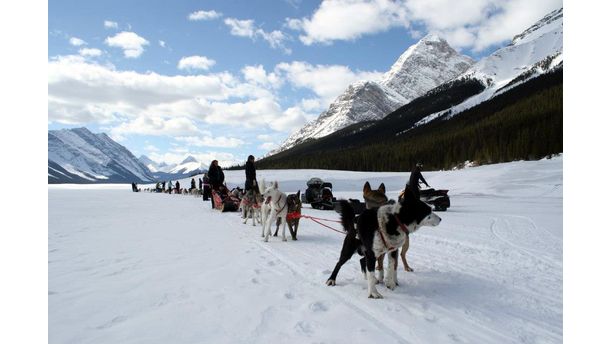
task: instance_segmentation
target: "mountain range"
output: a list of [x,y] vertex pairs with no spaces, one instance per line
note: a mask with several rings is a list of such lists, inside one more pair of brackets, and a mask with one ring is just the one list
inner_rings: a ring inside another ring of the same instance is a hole
[[[319,117],[290,136],[280,147],[258,162],[258,168],[317,168],[363,170],[407,170],[416,162],[426,161],[429,168],[450,168],[468,160],[479,160],[486,163],[539,158],[562,151],[563,13],[561,8],[550,13],[513,38],[509,44],[476,62],[454,50],[441,36],[429,34],[406,50],[380,80],[362,80],[349,85]],[[136,183],[183,178],[206,171],[206,166],[190,156],[179,164],[158,163],[143,155],[138,159],[127,149],[103,133],[95,134],[84,128],[48,130],[48,183]]]
[[130,151],[110,138],[105,133],[94,134],[86,128],[73,128],[75,129],[48,130],[48,183],[122,183],[151,181],[154,177],[146,166],[141,163]]
[[290,148],[307,141],[325,136],[355,123],[381,119],[401,106],[424,94],[429,90],[454,78],[467,70],[475,62],[469,57],[458,53],[443,39],[439,35],[429,34],[407,49],[384,75],[380,80],[364,80],[353,83],[340,95],[332,102],[327,110],[321,113],[319,117],[291,135],[280,147],[270,152],[271,155]]
[[[550,13],[521,33],[517,34],[510,43],[469,66],[452,78],[429,90],[378,119],[367,118],[366,112],[354,114],[353,118],[363,119],[319,138],[308,137],[283,144],[282,148],[257,163],[261,168],[314,168],[380,170],[410,169],[413,163],[419,161],[436,161],[428,168],[448,168],[466,160],[481,159],[485,162],[499,162],[517,159],[536,158],[562,151],[562,81],[563,59],[563,8]],[[429,41],[445,42],[441,37],[427,36],[403,55],[409,55]],[[323,113],[318,119],[304,127],[301,132],[305,133],[312,123],[322,123],[328,113]],[[445,43],[439,43],[431,48],[448,50]],[[465,136],[462,140],[457,139],[468,133],[482,137]],[[429,56],[439,55],[433,52]]]
[[95,134],[83,127],[70,129],[48,130],[48,183],[129,183],[133,182],[140,183],[161,180],[179,179],[206,172],[204,165],[191,156],[187,157],[181,164],[169,165],[164,163],[158,164],[145,156],[141,156],[139,160],[126,148],[113,140],[104,133]]

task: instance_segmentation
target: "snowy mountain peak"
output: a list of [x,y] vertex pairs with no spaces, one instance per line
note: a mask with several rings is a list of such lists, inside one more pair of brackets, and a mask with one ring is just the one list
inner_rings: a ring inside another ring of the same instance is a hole
[[422,38],[421,38],[417,44],[421,43],[430,42],[447,42],[442,37],[435,33],[430,33],[428,34]]
[[193,162],[198,162],[197,159],[196,160],[193,156],[189,156],[183,160],[180,164],[192,163]]
[[322,137],[353,124],[365,121],[380,120],[401,106],[422,95],[445,82],[454,78],[466,71],[475,62],[470,58],[458,53],[442,38],[436,34],[428,34],[405,51],[379,81],[365,80],[355,82],[349,85],[346,90],[331,103],[327,111],[322,112],[319,117],[291,135],[278,149],[270,152],[272,154],[285,150],[310,139]]
[[382,77],[380,82],[382,85],[390,88],[399,93],[409,101],[422,95],[427,91],[434,88],[466,71],[474,62],[470,57],[460,54],[451,47],[448,42],[436,34],[428,34],[418,42],[407,49],[398,59],[387,73]]
[[117,143],[105,134],[94,134],[86,128],[76,128],[72,129],[52,130],[48,131],[48,182],[53,183],[61,183],[65,182],[76,183],[115,182],[121,183],[149,181],[153,178],[146,166],[142,163],[128,150],[123,146]]
[[524,43],[532,39],[536,39],[540,36],[545,33],[553,30],[557,28],[562,25],[563,15],[563,9],[562,7],[549,13],[537,22],[518,35],[514,36],[510,45],[516,45],[520,43]]

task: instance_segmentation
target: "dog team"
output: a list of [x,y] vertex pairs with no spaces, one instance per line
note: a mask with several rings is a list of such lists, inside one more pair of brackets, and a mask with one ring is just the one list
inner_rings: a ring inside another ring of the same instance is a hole
[[[360,256],[360,264],[363,275],[367,282],[368,298],[383,298],[376,288],[377,283],[384,283],[386,287],[393,290],[397,285],[398,250],[405,271],[413,271],[406,259],[406,254],[409,247],[409,235],[423,226],[436,226],[441,222],[441,218],[433,212],[431,207],[419,199],[418,182],[421,180],[426,183],[420,172],[421,164],[417,164],[411,175],[410,181],[400,195],[398,203],[388,199],[384,182],[376,189],[372,189],[368,181],[363,186],[363,203],[356,200],[347,201],[342,199],[339,203],[342,227],[346,233],[338,261],[326,282],[327,286],[335,286],[338,273],[342,266],[357,252]],[[237,188],[225,194],[238,200],[244,225],[251,219],[253,227],[260,223],[262,227],[261,235],[267,243],[272,233],[272,225],[277,224],[273,236],[277,236],[282,225],[281,237],[283,241],[288,241],[285,232],[288,226],[292,240],[296,240],[302,205],[299,192],[288,195],[280,190],[277,181],[268,184],[264,181],[257,183],[254,157],[249,155],[245,167],[246,178],[244,191]],[[212,190],[219,191],[224,189],[224,175],[216,159],[211,164],[205,180]],[[383,263],[385,254],[388,258],[387,273],[384,272]],[[206,201],[207,192],[206,187],[200,187],[202,193]],[[223,209],[216,206],[214,198],[210,197],[213,208]],[[195,182],[193,178],[189,195],[195,187]]]

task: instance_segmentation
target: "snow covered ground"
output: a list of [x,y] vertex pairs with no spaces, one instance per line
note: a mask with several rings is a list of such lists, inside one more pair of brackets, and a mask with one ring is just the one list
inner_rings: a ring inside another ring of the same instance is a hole
[[[200,199],[189,196],[130,192],[130,187],[49,185],[49,343],[369,343],[558,343],[563,340],[562,233],[563,158],[532,162],[517,162],[424,174],[434,187],[450,189],[451,209],[439,214],[444,221],[437,228],[423,228],[412,236],[408,259],[415,272],[398,271],[399,286],[394,292],[379,286],[384,300],[368,299],[356,257],[341,269],[335,288],[324,284],[338,258],[343,236],[303,218],[296,241],[283,242],[278,238],[262,243],[261,228],[243,224],[237,213],[218,213]],[[258,179],[279,180],[282,191],[304,190],[306,179],[315,175],[333,183],[335,196],[361,198],[361,189],[366,179],[375,187],[384,182],[391,197],[395,199],[408,177],[409,173],[369,173],[338,171],[258,171]],[[229,185],[243,184],[244,171],[225,172]],[[303,213],[336,220],[336,212],[314,210],[307,205]]]

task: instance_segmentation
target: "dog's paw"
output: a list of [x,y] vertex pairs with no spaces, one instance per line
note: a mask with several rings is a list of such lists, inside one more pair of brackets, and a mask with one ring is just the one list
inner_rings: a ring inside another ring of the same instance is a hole
[[265,237],[264,240],[264,242],[268,242],[268,237]]
[[377,291],[373,291],[368,297],[368,298],[379,299],[383,299],[383,296],[379,293]]
[[378,275],[376,279],[377,283],[383,283],[384,281],[384,272],[383,270],[379,270],[378,273]]
[[292,237],[293,242],[294,241],[297,241],[297,238],[296,237]]
[[286,239],[288,238],[284,237],[283,236],[282,241],[286,241],[285,242],[288,240]]
[[413,272],[414,270],[410,267],[407,265],[405,267],[404,265],[404,270],[407,272]]
[[397,283],[391,280],[392,279],[387,279],[385,282],[386,287],[391,290],[393,290],[397,287]]
[[329,286],[334,286],[336,285],[336,281],[331,279],[329,279],[326,281],[326,285]]

